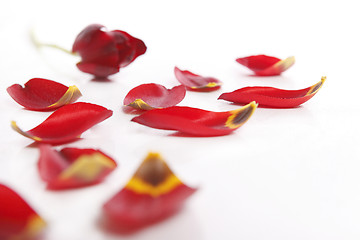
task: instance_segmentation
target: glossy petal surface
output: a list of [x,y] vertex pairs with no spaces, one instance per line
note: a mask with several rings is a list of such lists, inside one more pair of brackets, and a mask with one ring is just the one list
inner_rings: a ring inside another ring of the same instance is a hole
[[51,110],[61,107],[61,106],[75,102],[78,98],[82,96],[80,91],[76,86],[72,86],[68,87],[64,85],[51,80],[44,79],[38,78],[33,78],[23,85],[25,86],[23,88],[20,84],[15,84],[7,88],[7,91],[12,98],[19,104],[30,110],[44,111]]
[[138,57],[146,52],[146,47],[143,41],[133,37],[126,32],[117,30],[111,31],[107,31],[103,25],[97,24],[88,25],[83,31],[81,31],[75,40],[72,50],[74,53],[78,53],[81,57],[81,61],[76,66],[82,71],[91,74],[100,79],[119,72],[120,68],[128,65]]
[[282,108],[289,108],[296,107],[304,103],[310,99],[319,91],[326,79],[326,77],[322,77],[321,81],[307,88],[298,90],[287,90],[269,87],[248,87],[239,89],[229,93],[224,93],[218,98],[235,103],[243,104],[251,101],[255,101],[261,106],[267,107]]
[[197,190],[187,186],[180,181],[174,174],[158,153],[150,153],[140,166],[136,172],[124,188],[108,201],[104,205],[103,210],[107,226],[114,230],[125,231],[130,231],[150,224],[166,218],[177,212],[182,206],[185,200]]
[[143,84],[136,87],[129,91],[124,100],[124,105],[130,106],[137,109],[145,110],[149,110],[155,108],[163,108],[173,106],[177,104],[182,101],[185,96],[186,92],[185,87],[181,85],[171,88],[173,89],[168,89],[163,86],[158,84],[151,83],[149,84]]
[[215,112],[194,108],[177,106],[161,109],[156,109],[148,111],[132,119],[133,121],[146,126],[158,129],[169,130],[174,130],[186,134],[196,136],[220,136],[229,134],[241,126],[251,117],[257,106],[256,102],[251,102],[251,103],[239,109],[225,112]]
[[200,91],[205,92],[210,91],[214,91],[220,88],[222,82],[215,78],[211,77],[205,77],[198,75],[186,70],[181,70],[175,66],[174,71],[175,75],[178,81],[188,89],[194,91]]
[[47,184],[47,189],[62,189],[82,187],[99,183],[110,173],[116,168],[117,164],[113,159],[99,150],[89,149],[65,148],[60,151],[53,150],[50,145],[42,144],[40,146],[40,157],[38,163],[38,169],[41,177]]
[[3,240],[21,239],[28,240],[32,239],[39,235],[41,231],[42,231],[46,224],[42,218],[26,203],[24,199],[11,189],[3,184],[0,184],[0,239]]
[[99,123],[108,118],[112,115],[112,111],[98,105],[87,103],[79,102],[67,105],[66,105],[52,113],[46,120],[36,127],[28,131],[23,131],[17,126],[16,122],[12,122],[13,129],[21,134],[38,142],[41,142],[55,144],[70,142],[79,138],[82,133],[98,123]]
[[256,56],[252,56],[241,58],[236,59],[237,62],[247,67],[255,73],[255,75],[262,76],[270,76],[279,75],[283,72],[285,71],[292,66],[295,62],[295,58],[293,57],[289,57],[283,60],[280,59],[275,57],[264,55],[254,55]]

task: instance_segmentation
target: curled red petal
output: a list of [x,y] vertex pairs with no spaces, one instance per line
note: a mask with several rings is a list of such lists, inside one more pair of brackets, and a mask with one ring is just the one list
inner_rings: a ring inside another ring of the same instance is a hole
[[69,142],[73,141],[79,138],[82,133],[98,123],[99,123],[108,118],[112,115],[112,111],[98,105],[87,103],[80,102],[66,105],[52,113],[46,120],[36,127],[28,131],[21,130],[13,120],[12,124],[12,128],[19,133],[38,142],[57,144]]
[[[118,30],[114,30],[109,33],[113,36],[117,46],[120,60],[120,67],[125,67],[134,61],[138,56],[142,55],[146,52],[147,48],[144,42],[141,40],[132,36],[126,32]],[[128,43],[124,47],[124,42]]]
[[255,73],[255,75],[262,76],[270,76],[279,75],[283,72],[285,71],[292,66],[295,62],[295,58],[293,57],[289,57],[283,60],[280,59],[275,57],[264,55],[256,55],[254,56],[250,56],[236,59],[237,62],[247,67]]
[[326,77],[322,77],[321,81],[307,88],[298,90],[285,90],[276,88],[268,87],[247,87],[236,90],[228,93],[224,93],[217,99],[221,99],[235,103],[243,104],[251,101],[255,101],[261,106],[267,107],[282,108],[289,108],[296,107],[302,104],[310,99],[319,91],[326,79]]
[[186,199],[197,190],[187,186],[180,181],[174,174],[162,158],[159,153],[149,153],[147,157],[143,162],[124,188],[103,205],[103,211],[107,227],[113,230],[124,231],[131,231],[166,218],[177,212],[181,207]]
[[45,221],[33,210],[25,200],[10,188],[0,183],[0,239],[4,240],[19,239],[32,239],[38,236],[46,225]]
[[80,70],[87,73],[92,74],[98,79],[106,79],[108,76],[119,72],[120,68],[127,66],[139,56],[146,52],[146,47],[143,41],[134,37],[127,33],[119,30],[107,31],[103,25],[97,24],[93,24],[88,26],[78,34],[73,45],[72,51],[79,54],[82,60],[76,65]]
[[211,77],[205,77],[198,75],[186,70],[181,70],[175,66],[174,71],[175,75],[178,81],[188,89],[188,90],[205,92],[212,91],[219,89],[222,83],[222,82],[215,78]]
[[41,177],[47,184],[47,189],[63,189],[74,188],[92,185],[99,183],[110,173],[116,168],[117,164],[113,159],[99,150],[91,149],[65,148],[60,151],[53,150],[50,145],[44,144],[40,144],[40,157],[38,163],[38,169]]
[[51,80],[44,79],[38,78],[33,78],[23,85],[25,86],[23,88],[20,84],[15,84],[7,88],[7,91],[12,98],[19,104],[30,110],[44,111],[51,110],[61,107],[61,106],[75,102],[78,98],[82,96],[80,91],[76,86],[72,86],[68,87],[64,85]]
[[185,96],[186,92],[185,87],[181,85],[173,87],[172,89],[168,89],[163,86],[158,84],[151,83],[149,84],[143,84],[136,87],[129,91],[124,100],[124,105],[130,106],[137,109],[145,110],[149,110],[155,108],[163,108],[173,106],[177,104],[183,100]]
[[177,106],[161,109],[156,109],[148,111],[132,119],[133,121],[146,126],[158,129],[169,130],[174,130],[186,134],[196,136],[220,136],[229,134],[241,126],[251,117],[257,106],[256,102],[251,102],[251,103],[239,109],[225,112],[215,112],[194,108]]

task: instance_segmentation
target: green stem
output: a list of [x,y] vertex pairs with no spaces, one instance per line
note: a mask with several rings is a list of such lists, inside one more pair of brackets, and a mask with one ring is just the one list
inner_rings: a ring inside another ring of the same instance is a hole
[[56,49],[64,52],[71,55],[77,56],[77,54],[67,49],[60,46],[54,44],[42,43],[37,38],[33,29],[31,29],[30,32],[30,38],[33,44],[38,48],[44,47],[48,47]]

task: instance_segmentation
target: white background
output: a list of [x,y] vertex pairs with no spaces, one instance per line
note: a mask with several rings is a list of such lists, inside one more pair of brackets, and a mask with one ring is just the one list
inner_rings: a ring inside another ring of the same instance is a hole
[[[354,1],[290,1],[286,0],[220,1],[196,1],[192,0],[172,1],[118,1],[1,1],[0,6],[0,182],[7,184],[20,193],[48,223],[44,240],[157,239],[194,239],[198,240],[243,239],[249,240],[344,239],[360,239],[360,140],[359,67],[360,42],[359,31],[360,15]],[[114,116],[82,134],[83,140],[64,146],[99,148],[114,158],[120,165],[101,185],[80,189],[56,192],[46,190],[37,172],[38,149],[27,147],[32,142],[10,129],[10,121],[15,120],[25,131],[34,127],[51,114],[24,110],[7,95],[6,88],[15,83],[23,84],[33,77],[47,78],[69,85],[77,85],[84,95],[78,100],[98,104],[113,110]],[[240,107],[216,99],[221,93],[247,86],[271,86],[286,89],[298,89],[307,87],[319,81],[323,75],[328,78],[323,87],[310,101],[296,109],[258,109],[245,125],[229,136],[210,138],[183,138],[169,136],[169,132],[149,128],[129,121],[133,116],[121,112],[122,101],[128,91],[141,83],[160,83],[169,88],[178,85],[173,73],[174,65],[201,75],[217,77],[225,83],[219,91],[208,93],[189,92],[179,105],[195,107],[216,111],[226,111]],[[101,213],[101,205],[123,187],[149,150],[160,152],[180,178],[189,185],[200,189],[186,203],[182,211],[174,217],[128,236],[110,235],[98,227],[97,222]],[[121,29],[143,40],[148,47],[148,52],[112,78],[112,83],[90,82],[91,76],[79,71],[75,66],[78,59],[50,49],[36,50],[29,41],[28,32],[32,27],[41,40],[57,44],[70,49],[77,33],[90,23],[100,23],[111,29]],[[236,58],[256,54],[265,54],[283,58],[295,56],[296,64],[281,76],[265,78],[252,77],[247,69],[235,62]]]

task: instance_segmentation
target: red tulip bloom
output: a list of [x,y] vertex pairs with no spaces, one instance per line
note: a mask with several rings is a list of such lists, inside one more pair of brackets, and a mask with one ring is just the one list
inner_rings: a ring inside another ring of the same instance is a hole
[[133,37],[127,33],[119,30],[107,31],[103,25],[97,24],[93,24],[88,26],[83,30],[77,36],[73,45],[72,52],[80,55],[81,59],[77,66],[81,71],[95,75],[96,78],[107,78],[108,76],[119,72],[120,68],[127,66],[139,56],[146,52],[146,47],[143,41]]

